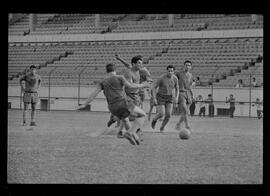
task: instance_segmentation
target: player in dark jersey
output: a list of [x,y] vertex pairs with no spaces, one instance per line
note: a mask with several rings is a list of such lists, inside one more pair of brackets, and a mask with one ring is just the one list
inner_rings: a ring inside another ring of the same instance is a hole
[[[123,76],[116,74],[115,69],[115,64],[108,64],[106,67],[107,75],[97,86],[96,90],[92,93],[90,95],[87,101],[82,105],[78,107],[79,110],[84,108],[103,90],[105,96],[108,104],[109,111],[120,120],[119,133],[123,128],[127,129],[123,135],[123,137],[129,140],[131,144],[136,145],[140,144],[140,139],[136,133],[137,129],[142,127],[144,120],[146,116],[145,112],[139,107],[133,104],[133,102],[129,101],[126,97],[123,87],[127,87],[131,89],[136,89],[140,88],[149,87],[150,85],[149,83],[139,84],[131,83],[126,80]],[[135,120],[131,128],[130,126],[129,119],[128,120],[129,115],[135,116]]]
[[192,65],[191,61],[188,60],[184,62],[184,70],[182,71],[175,72],[176,77],[177,76],[179,84],[179,92],[178,105],[180,112],[180,118],[177,124],[176,125],[176,129],[179,130],[180,130],[182,122],[184,122],[187,129],[190,129],[190,126],[188,120],[188,110],[189,106],[193,101],[193,94],[191,89],[191,85],[193,80],[193,77],[190,71],[192,67]]
[[[153,85],[152,87],[153,93],[153,98],[155,105],[156,103],[157,114],[153,119],[151,125],[151,126],[154,130],[157,120],[163,117],[163,105],[165,108],[165,117],[160,128],[160,131],[163,132],[165,127],[169,120],[171,116],[172,108],[172,104],[177,102],[178,92],[179,94],[178,87],[178,80],[176,76],[174,74],[174,66],[170,65],[168,66],[167,67],[167,73],[162,75],[157,80]],[[158,89],[157,94],[156,91],[157,87]]]
[[[41,84],[41,78],[36,72],[36,67],[35,65],[31,65],[30,67],[30,71],[21,77],[19,81],[20,81],[20,85],[23,93],[24,93],[23,98],[24,105],[23,116],[23,125],[26,125],[26,112],[28,109],[30,102],[31,104],[31,110],[32,108],[31,115],[31,121],[30,126],[36,126],[35,120],[36,112],[36,106],[39,100],[38,92],[37,91],[39,88]],[[25,84],[24,86],[23,84],[23,80]]]

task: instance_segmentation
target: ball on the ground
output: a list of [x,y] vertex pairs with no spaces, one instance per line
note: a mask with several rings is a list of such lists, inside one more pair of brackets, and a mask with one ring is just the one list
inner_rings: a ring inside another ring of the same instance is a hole
[[179,135],[180,139],[184,139],[182,140],[186,139],[189,139],[191,137],[191,133],[189,129],[183,128],[179,131]]

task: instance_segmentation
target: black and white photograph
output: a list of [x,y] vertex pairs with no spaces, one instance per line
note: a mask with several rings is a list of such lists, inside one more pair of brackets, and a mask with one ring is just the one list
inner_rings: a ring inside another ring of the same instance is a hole
[[139,185],[263,185],[263,109],[264,85],[263,80],[264,58],[263,48],[264,42],[264,14],[221,14],[139,13],[120,14],[114,13],[51,13],[8,13],[7,149],[7,184],[32,184]]

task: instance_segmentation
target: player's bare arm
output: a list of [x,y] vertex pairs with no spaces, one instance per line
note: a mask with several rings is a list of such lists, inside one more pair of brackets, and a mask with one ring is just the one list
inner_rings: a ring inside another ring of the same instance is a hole
[[20,77],[20,84],[22,92],[26,91],[25,90],[25,88],[23,84],[24,83],[26,83],[22,81],[24,81],[24,75],[21,79]]
[[83,109],[84,108],[90,103],[94,100],[101,91],[102,90],[100,85],[97,85],[96,90],[91,93],[86,101],[83,105],[78,106],[77,110]]
[[151,84],[150,82],[145,82],[140,84],[132,83],[126,79],[126,78],[122,76],[123,82],[124,82],[124,86],[128,87],[129,88],[149,88]]
[[119,54],[115,54],[116,59],[120,61],[122,63],[123,63],[124,66],[130,69],[132,66],[123,59],[121,58]]

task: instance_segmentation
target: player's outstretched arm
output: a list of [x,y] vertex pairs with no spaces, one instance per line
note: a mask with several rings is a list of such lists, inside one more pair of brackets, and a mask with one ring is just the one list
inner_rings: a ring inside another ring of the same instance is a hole
[[115,54],[116,59],[120,61],[125,67],[129,68],[133,67],[123,59],[119,56],[121,55]]
[[124,76],[120,76],[122,79],[124,86],[130,88],[149,88],[151,84],[150,82],[144,82],[140,84],[132,83],[129,82]]
[[98,85],[94,92],[91,93],[85,103],[77,107],[77,110],[79,110],[83,109],[90,103],[94,100],[99,93],[100,91],[101,93],[101,89],[102,90],[100,85]]

